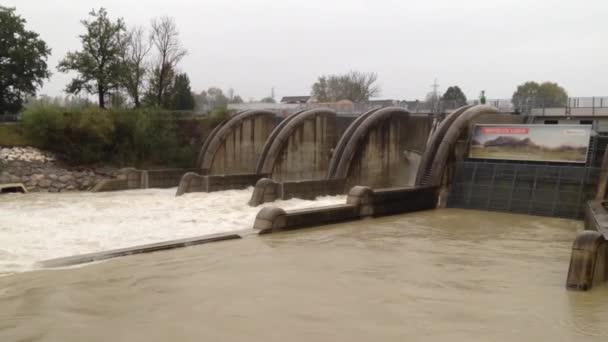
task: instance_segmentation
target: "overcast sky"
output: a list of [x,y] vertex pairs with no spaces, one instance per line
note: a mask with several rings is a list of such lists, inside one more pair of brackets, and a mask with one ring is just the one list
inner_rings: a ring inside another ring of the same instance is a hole
[[442,91],[452,85],[459,85],[468,97],[477,97],[480,90],[485,89],[489,98],[510,98],[517,84],[529,80],[557,82],[568,90],[571,96],[589,96],[608,95],[608,0],[433,0],[417,1],[395,0],[169,0],[1,0],[2,5],[13,7],[27,20],[27,28],[38,32],[53,50],[49,63],[53,74],[40,93],[59,96],[71,76],[56,72],[57,63],[67,51],[81,48],[78,35],[84,31],[80,22],[92,8],[106,7],[112,18],[122,17],[128,25],[149,25],[151,18],[167,15],[175,18],[184,45],[189,52],[179,68],[190,75],[193,90],[198,92],[211,86],[231,87],[245,99],[266,97],[275,88],[277,98],[288,95],[307,95],[318,75],[356,70],[377,72],[382,90],[381,98],[408,99],[424,98],[436,77]]

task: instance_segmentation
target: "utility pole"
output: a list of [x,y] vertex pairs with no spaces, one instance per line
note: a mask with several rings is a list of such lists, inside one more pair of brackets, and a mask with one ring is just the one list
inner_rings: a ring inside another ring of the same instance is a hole
[[437,82],[437,77],[436,79],[435,77],[434,82],[431,86],[433,89],[433,97],[434,99],[438,99],[438,92],[439,84]]
[[274,99],[275,97],[275,89],[273,86],[271,89],[271,98]]
[[434,82],[431,86],[433,90],[432,93],[432,110],[433,114],[437,115],[441,114],[439,112],[439,95],[438,88],[439,90],[439,85],[437,82],[437,77],[436,79],[435,77]]

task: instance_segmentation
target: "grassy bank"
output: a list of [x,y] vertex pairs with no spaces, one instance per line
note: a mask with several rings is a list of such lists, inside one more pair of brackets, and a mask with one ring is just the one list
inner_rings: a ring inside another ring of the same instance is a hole
[[4,123],[0,125],[0,147],[28,146],[33,145],[33,142],[28,138],[24,132],[24,129],[22,125],[17,123]]

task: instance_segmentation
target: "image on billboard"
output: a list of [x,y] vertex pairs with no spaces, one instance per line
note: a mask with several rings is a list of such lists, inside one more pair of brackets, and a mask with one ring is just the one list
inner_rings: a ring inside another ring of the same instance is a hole
[[591,135],[591,125],[475,125],[473,132],[469,152],[469,158],[526,161],[560,162],[567,163],[586,163]]

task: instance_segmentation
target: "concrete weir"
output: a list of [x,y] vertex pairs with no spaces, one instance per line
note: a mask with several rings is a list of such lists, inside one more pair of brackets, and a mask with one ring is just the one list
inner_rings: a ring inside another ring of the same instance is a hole
[[263,208],[257,215],[252,228],[226,233],[214,234],[203,236],[162,242],[132,247],[42,261],[37,264],[42,267],[63,267],[109,259],[119,257],[185,247],[221,241],[230,240],[284,231],[324,225],[334,223],[356,220],[367,217],[374,217],[434,209],[437,201],[437,187],[397,188],[372,190],[368,187],[354,187],[349,193],[346,203],[337,205],[287,211],[280,208]]
[[171,169],[149,170],[141,170],[133,168],[125,168],[118,171],[118,178],[114,179],[104,180],[96,184],[91,190],[93,192],[101,192],[125,190],[143,189],[152,188],[170,188],[178,186],[182,177],[185,173],[195,171],[194,169]]
[[267,175],[257,174],[242,174],[220,175],[201,175],[193,172],[189,172],[182,177],[175,196],[180,196],[187,193],[198,192],[210,192],[228,190],[244,189],[255,184],[260,179],[265,177]]
[[346,179],[326,180],[328,179],[295,181],[289,182],[277,182],[268,178],[263,178],[258,180],[255,185],[249,205],[256,206],[265,203],[273,202],[277,200],[287,200],[292,198],[309,199],[314,199],[319,196],[323,195],[327,195],[331,196],[344,194],[346,191]]
[[236,233],[225,233],[223,234],[214,234],[198,237],[175,240],[132,247],[105,251],[96,253],[92,253],[72,256],[42,261],[38,263],[39,266],[47,268],[66,267],[81,264],[99,261],[125,256],[148,253],[192,246],[221,241],[239,239],[243,237]]
[[585,230],[578,234],[573,244],[572,252],[566,285],[567,289],[579,291],[587,291],[608,281],[608,210],[606,209],[607,201],[591,201],[587,204],[585,222]]
[[370,187],[356,186],[349,191],[346,204],[288,211],[275,207],[263,208],[256,217],[253,228],[258,231],[260,235],[272,233],[335,223],[356,220],[367,217],[374,217],[398,214],[424,210],[435,209],[437,201],[437,187],[401,188],[378,189],[373,191]]

